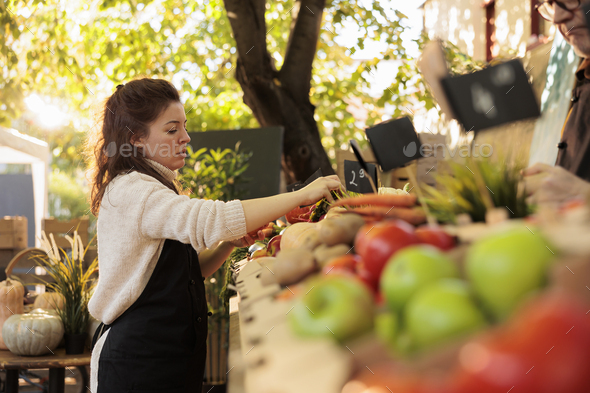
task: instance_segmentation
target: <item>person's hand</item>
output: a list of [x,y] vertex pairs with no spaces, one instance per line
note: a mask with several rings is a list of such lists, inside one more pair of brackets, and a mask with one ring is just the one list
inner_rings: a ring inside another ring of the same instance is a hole
[[532,204],[553,203],[561,203],[573,198],[580,197],[585,197],[590,194],[590,184],[559,166],[552,166],[540,163],[537,163],[523,171],[525,190],[528,196],[527,202]]
[[342,185],[337,175],[333,175],[329,176],[323,177],[317,179],[305,187],[297,191],[295,191],[300,198],[299,205],[302,206],[313,204],[325,197],[328,201],[333,202],[333,199],[331,195],[331,190],[338,189],[343,186]]
[[231,244],[235,247],[241,248],[244,247],[248,247],[255,243],[255,239],[251,236],[247,234],[243,237],[229,241],[227,242]]

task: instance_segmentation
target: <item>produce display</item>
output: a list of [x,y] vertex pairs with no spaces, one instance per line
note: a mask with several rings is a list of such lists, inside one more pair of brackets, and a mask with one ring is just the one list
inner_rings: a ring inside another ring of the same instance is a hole
[[352,364],[336,390],[345,393],[418,393],[517,392],[547,392],[580,393],[590,391],[590,327],[590,295],[587,278],[590,273],[590,247],[578,246],[575,254],[567,244],[573,240],[553,235],[560,228],[578,228],[577,241],[590,237],[590,210],[585,203],[573,205],[562,216],[541,214],[522,219],[470,224],[464,227],[424,225],[425,215],[415,196],[401,193],[342,196],[329,205],[321,201],[323,212],[317,221],[310,220],[315,209],[297,208],[286,217],[290,223],[280,236],[280,249],[261,258],[251,255],[249,280],[259,286],[257,298],[252,300],[252,290],[245,287],[239,293],[246,296],[249,312],[264,299],[268,307],[282,307],[286,316],[273,320],[273,326],[284,323],[297,340],[329,340],[344,350],[337,356],[350,357]]
[[295,332],[304,336],[318,336],[333,337],[340,341],[347,340],[365,332],[372,328],[373,306],[372,294],[363,284],[349,277],[335,275],[310,283],[309,293],[301,300],[289,314],[289,320]]

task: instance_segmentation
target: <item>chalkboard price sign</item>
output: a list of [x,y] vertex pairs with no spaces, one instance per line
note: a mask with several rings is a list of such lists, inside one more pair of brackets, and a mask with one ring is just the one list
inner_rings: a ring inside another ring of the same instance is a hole
[[344,162],[345,182],[347,191],[350,191],[362,193],[372,193],[374,192],[369,179],[370,175],[373,179],[374,183],[377,184],[377,170],[375,164],[366,163],[369,174],[364,170],[358,161],[353,161],[345,160]]
[[296,191],[310,184],[310,183],[323,176],[321,168],[320,168],[315,172],[303,183],[295,183],[287,185],[286,188],[288,192]]

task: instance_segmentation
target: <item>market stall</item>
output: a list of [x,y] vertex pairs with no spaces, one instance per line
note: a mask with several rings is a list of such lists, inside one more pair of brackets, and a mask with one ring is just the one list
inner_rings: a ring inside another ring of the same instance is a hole
[[278,235],[251,249],[250,256],[234,264],[237,295],[231,302],[231,335],[228,390],[232,392],[466,392],[483,391],[586,392],[590,387],[585,376],[590,368],[590,321],[587,314],[590,307],[590,206],[585,199],[557,208],[543,207],[525,218],[509,219],[516,206],[495,207],[479,221],[473,211],[455,214],[455,223],[427,225],[423,208],[415,196],[401,192],[397,195],[335,195],[336,202],[328,205],[326,201],[305,209],[299,208],[287,215],[287,229],[272,227]]

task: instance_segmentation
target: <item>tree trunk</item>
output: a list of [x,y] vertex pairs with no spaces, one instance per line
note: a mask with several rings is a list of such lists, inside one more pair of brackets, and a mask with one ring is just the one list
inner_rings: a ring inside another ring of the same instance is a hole
[[261,126],[284,126],[283,155],[283,169],[287,176],[287,183],[303,181],[321,167],[323,175],[334,173],[327,155],[322,145],[314,115],[315,107],[310,103],[309,95],[312,62],[315,57],[316,47],[325,0],[302,0],[299,4],[301,12],[297,12],[297,19],[294,24],[282,69],[277,71],[266,47],[265,0],[224,0],[238,49],[238,59],[236,67],[236,78],[244,91],[244,103],[250,107]]

